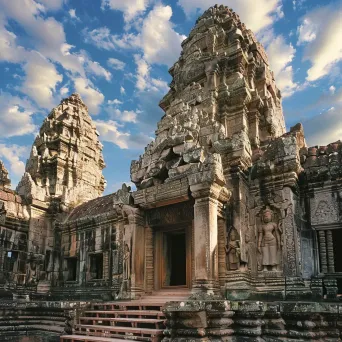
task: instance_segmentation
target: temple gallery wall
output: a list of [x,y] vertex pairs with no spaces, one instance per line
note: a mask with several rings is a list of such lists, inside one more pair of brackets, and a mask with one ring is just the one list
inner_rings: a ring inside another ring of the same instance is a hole
[[191,297],[181,305],[175,303],[164,307],[166,318],[165,341],[192,337],[199,340],[221,337],[233,341],[305,341],[309,340],[340,341],[342,306],[338,304],[342,289],[342,141],[337,141],[325,146],[307,147],[302,125],[298,124],[286,132],[280,94],[264,48],[239,19],[237,14],[225,6],[213,6],[198,18],[194,27],[183,43],[180,57],[169,70],[172,80],[169,91],[159,103],[165,113],[157,125],[155,138],[140,157],[131,163],[130,177],[137,190],[133,191],[124,184],[116,193],[102,196],[106,183],[102,174],[104,164],[101,142],[86,105],[77,93],[66,98],[47,116],[32,146],[25,172],[15,191],[11,190],[8,172],[0,161],[0,291],[2,298],[14,299],[67,301],[114,300],[134,300],[181,289]]

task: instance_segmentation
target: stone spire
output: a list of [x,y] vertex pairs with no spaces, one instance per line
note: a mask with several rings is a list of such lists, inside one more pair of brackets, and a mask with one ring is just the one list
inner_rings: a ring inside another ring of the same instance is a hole
[[59,105],[53,109],[43,123],[32,147],[30,156],[26,164],[26,172],[18,186],[17,190],[20,194],[43,201],[48,201],[56,198],[61,200],[64,204],[74,206],[101,196],[105,186],[105,181],[101,171],[105,166],[102,153],[102,145],[99,140],[95,125],[88,113],[88,109],[78,94],[72,94],[69,98],[63,99]]
[[6,169],[4,164],[0,159],[0,189],[6,188],[10,188],[11,186],[11,182],[9,178],[7,169]]
[[189,36],[182,43],[181,58],[168,70],[173,79],[168,93],[159,104],[166,113],[158,124],[155,141],[150,144],[139,161],[133,161],[131,167],[131,177],[139,189],[162,183],[187,169],[186,165],[202,161],[208,153],[220,153],[225,170],[238,168],[244,171],[252,165],[252,155],[271,140],[285,133],[285,126],[281,102],[281,95],[276,85],[264,48],[256,39],[254,35],[240,20],[238,15],[226,6],[214,6],[207,10],[197,21]]

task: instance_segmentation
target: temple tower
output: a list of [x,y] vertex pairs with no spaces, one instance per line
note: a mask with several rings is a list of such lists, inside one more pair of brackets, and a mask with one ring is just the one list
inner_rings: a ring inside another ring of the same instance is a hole
[[43,123],[32,147],[30,156],[26,164],[26,171],[17,189],[20,194],[44,201],[50,201],[57,198],[65,205],[75,206],[102,195],[105,185],[105,181],[101,171],[105,166],[102,153],[102,145],[98,138],[98,133],[88,113],[88,109],[78,94],[72,94],[71,96],[63,100],[57,107],[53,109]]
[[[185,245],[191,246],[192,250],[187,257],[187,268],[183,283],[194,291],[216,291],[220,286],[223,291],[226,282],[240,281],[236,275],[240,265],[240,261],[233,262],[231,273],[227,272],[225,250],[229,248],[228,240],[241,246],[241,268],[246,267],[240,276],[244,279],[251,269],[256,274],[258,265],[253,261],[248,262],[247,237],[251,228],[257,234],[256,222],[250,229],[248,219],[250,186],[248,173],[257,157],[262,155],[269,144],[285,133],[285,126],[281,102],[281,95],[276,85],[264,48],[240,20],[237,14],[225,6],[215,6],[208,9],[197,21],[189,36],[182,43],[182,50],[179,60],[168,70],[172,77],[169,91],[161,101],[160,106],[165,112],[156,129],[156,139],[146,147],[145,152],[138,160],[131,163],[131,178],[139,190],[133,194],[135,204],[144,209],[152,209],[146,216],[160,216],[159,223],[151,222],[152,231],[157,240],[164,236],[162,225],[167,226],[171,222],[163,221],[161,212],[170,210],[182,213],[181,207],[192,206],[193,210],[187,211],[189,223],[184,229]],[[162,271],[158,271],[158,261],[155,265],[155,288],[162,288],[171,282],[169,260],[160,254],[159,259]],[[170,234],[168,246],[160,242],[155,255],[170,247],[174,238]],[[178,204],[178,209],[167,208],[153,209],[186,200],[193,204]]]

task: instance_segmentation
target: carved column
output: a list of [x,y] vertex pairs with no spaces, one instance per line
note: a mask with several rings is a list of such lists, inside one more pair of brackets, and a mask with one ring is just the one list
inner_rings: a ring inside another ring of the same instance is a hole
[[145,260],[145,230],[143,217],[141,212],[136,208],[127,205],[123,205],[123,210],[127,216],[129,224],[132,228],[132,245],[130,253],[131,269],[131,289],[130,287],[131,298],[134,299],[141,297],[144,292]]
[[201,184],[191,185],[190,187],[192,194],[195,199],[194,212],[194,261],[193,292],[198,292],[202,291],[206,292],[210,292],[218,288],[218,231],[217,216],[218,198],[222,187],[216,183],[209,185],[205,183]]
[[321,272],[326,273],[328,272],[327,262],[326,247],[326,239],[325,232],[324,230],[320,230],[318,233],[319,239],[319,249],[321,265]]
[[153,291],[154,287],[154,246],[153,229],[150,227],[146,227],[145,234],[145,266],[146,273],[145,275],[146,279],[145,280],[145,284],[146,292],[152,293],[151,292]]
[[330,230],[329,229],[326,233],[327,251],[328,267],[328,271],[329,273],[333,273],[335,272],[334,261],[334,257],[333,242],[332,231]]

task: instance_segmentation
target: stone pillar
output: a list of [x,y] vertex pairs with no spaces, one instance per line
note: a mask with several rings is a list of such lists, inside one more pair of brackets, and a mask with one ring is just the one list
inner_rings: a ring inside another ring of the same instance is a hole
[[192,185],[190,187],[192,194],[195,199],[194,212],[194,257],[193,292],[211,292],[218,289],[218,231],[217,216],[218,198],[222,187],[216,183],[209,185],[205,183]]
[[319,241],[319,247],[321,266],[321,272],[326,273],[328,272],[327,262],[326,247],[326,239],[325,232],[324,230],[320,230],[318,233]]
[[137,299],[143,295],[145,286],[144,282],[145,270],[145,230],[143,217],[139,209],[127,205],[123,205],[123,210],[128,217],[128,222],[132,229],[132,243],[130,252],[131,270],[130,285],[130,289],[131,299]]
[[334,257],[333,242],[332,231],[330,230],[329,229],[326,233],[327,251],[328,267],[328,271],[329,273],[333,273],[335,272],[334,261]]
[[146,227],[145,232],[145,279],[145,286],[146,292],[150,293],[153,291],[154,287],[154,246],[153,229],[150,227]]

